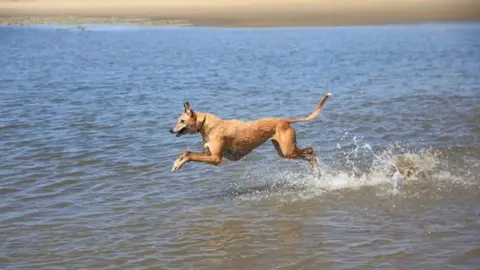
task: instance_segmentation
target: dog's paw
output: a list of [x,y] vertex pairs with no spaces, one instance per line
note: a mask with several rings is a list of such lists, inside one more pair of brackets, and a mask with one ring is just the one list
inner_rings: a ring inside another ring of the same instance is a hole
[[182,164],[183,163],[181,163],[184,158],[185,157],[180,157],[176,159],[172,167],[171,171],[174,172],[178,171],[181,168]]
[[176,159],[172,167],[171,171],[174,172],[178,171],[183,165],[186,161],[186,160],[188,153],[185,153]]
[[172,167],[171,172],[177,172],[179,170],[178,161],[175,161]]

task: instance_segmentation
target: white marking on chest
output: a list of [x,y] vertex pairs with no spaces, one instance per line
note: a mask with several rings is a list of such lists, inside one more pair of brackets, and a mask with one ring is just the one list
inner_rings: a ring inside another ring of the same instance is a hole
[[204,147],[203,145],[204,151],[206,153],[210,153],[209,143],[204,143]]

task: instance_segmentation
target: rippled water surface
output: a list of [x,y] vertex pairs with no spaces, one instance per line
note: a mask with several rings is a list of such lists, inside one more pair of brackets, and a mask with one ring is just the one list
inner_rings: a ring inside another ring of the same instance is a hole
[[[0,268],[8,269],[478,269],[480,260],[480,25],[436,25],[284,29],[144,28],[89,28],[85,31],[57,31],[48,27],[0,27]],[[304,162],[280,159],[269,141],[239,162],[228,162],[218,167],[195,163],[186,164],[178,173],[169,172],[174,160],[183,150],[201,151],[202,144],[199,136],[174,137],[168,132],[188,99],[194,110],[214,113],[223,118],[253,119],[268,116],[297,117],[309,114],[326,90],[333,93],[320,116],[311,122],[295,124],[299,146],[312,146],[320,157],[322,177],[315,176]],[[402,171],[410,169],[410,176],[402,181],[391,177],[395,167]]]

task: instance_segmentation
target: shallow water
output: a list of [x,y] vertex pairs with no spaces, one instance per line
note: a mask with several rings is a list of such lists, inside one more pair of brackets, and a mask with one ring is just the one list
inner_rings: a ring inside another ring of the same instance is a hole
[[[299,29],[131,28],[89,28],[85,31],[56,31],[50,27],[0,27],[0,223],[0,265],[2,269],[415,269],[477,269],[480,264],[480,75],[480,24],[432,25],[409,26],[307,28]],[[189,163],[177,173],[169,172],[174,160],[182,151],[203,149],[199,136],[177,138],[168,133],[187,99],[195,110],[215,113],[224,118],[253,119],[266,116],[295,117],[308,115],[327,90],[333,93],[321,115],[312,122],[295,124],[299,146],[312,146],[319,155],[323,177],[314,176],[304,162],[280,160],[269,141],[239,162],[227,162],[219,167]],[[393,182],[388,171],[393,166],[414,168],[414,175],[403,181]]]

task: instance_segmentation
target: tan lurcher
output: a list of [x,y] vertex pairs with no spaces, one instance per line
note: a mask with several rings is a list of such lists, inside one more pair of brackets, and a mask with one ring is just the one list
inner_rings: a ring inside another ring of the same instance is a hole
[[245,156],[268,140],[271,140],[277,152],[282,158],[307,160],[310,163],[313,169],[317,170],[318,166],[317,159],[312,147],[299,148],[297,144],[295,131],[291,124],[304,121],[310,121],[319,115],[322,110],[324,103],[332,93],[326,93],[315,109],[308,117],[292,119],[276,118],[264,118],[247,122],[235,119],[231,120],[224,120],[211,113],[194,112],[187,101],[184,105],[184,111],[179,117],[175,126],[169,130],[178,137],[183,135],[200,133],[204,143],[204,152],[193,152],[187,151],[181,154],[176,160],[172,168],[172,172],[177,172],[186,162],[201,162],[217,166],[222,164],[222,159],[225,158],[232,161],[237,161]]

